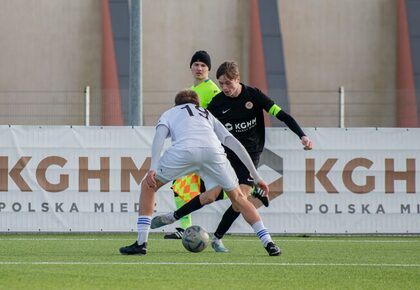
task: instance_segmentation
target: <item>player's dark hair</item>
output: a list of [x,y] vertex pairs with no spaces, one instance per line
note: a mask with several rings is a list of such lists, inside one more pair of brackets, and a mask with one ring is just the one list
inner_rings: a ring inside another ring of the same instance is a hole
[[234,61],[225,61],[219,66],[216,73],[216,76],[217,80],[220,76],[224,75],[230,80],[232,80],[237,78],[240,76],[239,72],[239,68],[238,64]]
[[177,93],[177,94],[175,97],[175,106],[183,104],[190,103],[197,105],[199,105],[199,98],[198,94],[194,91],[190,89],[185,89],[181,91]]

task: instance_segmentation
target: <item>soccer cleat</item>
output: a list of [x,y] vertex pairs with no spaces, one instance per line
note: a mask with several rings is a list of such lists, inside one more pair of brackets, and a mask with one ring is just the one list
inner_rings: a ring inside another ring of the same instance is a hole
[[154,217],[151,222],[151,229],[154,229],[162,227],[166,225],[172,224],[175,220],[173,217],[172,219],[167,215],[169,214],[164,214],[166,215],[162,215]]
[[253,192],[250,194],[254,197],[257,198],[262,202],[265,207],[268,207],[269,205],[269,201],[268,196],[264,196],[265,193],[264,190],[257,186],[255,186]]
[[222,240],[220,239],[212,239],[211,244],[211,245],[215,252],[222,252],[220,253],[228,252],[228,250],[223,244]]
[[146,242],[140,245],[137,244],[137,241],[135,241],[132,245],[124,247],[121,247],[119,250],[121,254],[126,255],[146,255],[147,249],[147,244]]
[[182,239],[182,237],[184,233],[184,229],[180,228],[176,228],[177,231],[173,233],[169,233],[165,235],[164,234],[164,239]]
[[269,242],[265,248],[269,255],[270,256],[278,256],[282,253],[281,252],[280,248],[273,243],[274,242]]

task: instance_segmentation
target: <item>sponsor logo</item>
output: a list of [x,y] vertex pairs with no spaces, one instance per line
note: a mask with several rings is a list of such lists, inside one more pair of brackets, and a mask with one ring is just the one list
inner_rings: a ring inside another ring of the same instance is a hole
[[139,202],[110,202],[96,201],[85,203],[87,202],[36,202],[30,201],[28,202],[14,201],[12,202],[0,202],[0,212],[24,212],[35,213],[39,212],[44,213],[52,212],[61,213],[78,213],[87,211],[97,213],[115,213],[113,212],[119,213],[138,212],[139,206]]
[[[130,157],[119,157],[116,161],[118,166],[111,169],[111,157],[105,156],[95,158],[83,156],[76,157],[76,160],[69,160],[60,156],[48,156],[40,160],[34,160],[32,156],[23,156],[16,160],[12,160],[7,156],[0,156],[0,192],[8,192],[11,186],[21,192],[31,192],[39,187],[48,192],[60,192],[68,190],[76,180],[77,192],[88,192],[92,186],[89,181],[96,180],[97,185],[92,190],[103,192],[111,192],[110,181],[118,176],[120,180],[118,190],[122,192],[130,192],[130,181],[132,177],[139,186],[150,166],[150,157],[145,158],[142,164],[138,164]],[[306,158],[302,173],[303,186],[302,190],[308,195],[329,193],[335,195],[345,191],[359,195],[365,195],[380,189],[385,195],[405,193],[411,195],[416,195],[416,158],[401,159],[393,158],[386,158],[382,161],[373,161],[367,158],[358,157],[349,160],[336,158],[317,159],[313,158]],[[283,158],[265,147],[260,158],[260,166],[265,165],[283,176]],[[69,171],[68,161],[76,161],[77,167]],[[92,163],[99,162],[99,168],[92,169]]]
[[229,109],[223,110],[222,109],[222,114],[224,114],[228,112],[229,110],[230,112],[230,107]]
[[[112,178],[111,174],[110,157],[99,157],[100,169],[89,169],[89,161],[92,162],[92,158],[84,157],[78,157],[78,168],[71,174],[65,173],[65,166],[69,160],[60,156],[49,156],[44,158],[37,164],[33,164],[32,156],[22,156],[9,171],[9,160],[8,156],[0,156],[0,192],[9,192],[9,177],[21,192],[33,192],[32,180],[35,180],[38,186],[47,192],[62,192],[68,190],[73,179],[78,179],[78,192],[89,192],[89,184],[91,180],[97,180],[100,192],[110,192],[110,181]],[[130,180],[132,177],[139,186],[144,177],[147,173],[150,166],[150,157],[146,158],[139,169],[131,157],[120,157],[120,185],[119,191],[124,192],[130,192]],[[27,179],[27,171],[31,172],[35,175],[34,178]],[[56,170],[57,167],[64,169],[61,173]],[[54,177],[49,172],[49,171],[54,172]]]
[[[348,160],[336,158],[318,159],[312,158],[303,159],[302,182],[302,189],[297,189],[308,197],[301,205],[303,214],[347,214],[380,215],[397,213],[402,214],[420,214],[420,204],[416,198],[416,158],[401,159],[395,158],[386,158],[382,161],[373,161],[367,158],[356,157]],[[99,168],[92,169],[93,157],[77,157],[79,167],[74,171],[69,171],[67,167],[69,160],[60,156],[48,156],[40,160],[34,160],[32,156],[23,156],[16,160],[12,160],[7,156],[0,156],[0,192],[30,192],[42,190],[52,193],[63,192],[111,192],[110,182],[114,179],[115,170],[111,170],[111,157],[107,156],[99,157]],[[6,211],[13,212],[61,212],[78,213],[86,210],[86,206],[95,212],[134,212],[138,205],[133,205],[129,202],[113,203],[97,200],[89,205],[77,202],[67,201],[53,201],[43,202],[28,199],[28,201],[16,200],[12,201],[0,200],[0,212]],[[259,167],[265,167],[263,172],[274,177],[269,183],[270,190],[269,195],[271,200],[283,194],[284,173],[283,164],[284,158],[265,148],[260,157]],[[119,192],[131,192],[130,184],[132,179],[139,186],[150,166],[150,157],[145,158],[142,164],[138,164],[130,157],[120,157],[118,162]],[[382,200],[361,198],[355,199],[337,199],[339,194],[366,196],[370,193],[377,194],[378,190],[388,197]],[[316,195],[325,195],[321,201],[310,198]],[[388,203],[389,196],[396,196],[395,203]],[[413,197],[409,199],[401,198],[403,193]],[[254,181],[249,177],[248,182]]]
[[[334,168],[339,158],[328,158],[316,172],[315,166],[316,159],[307,158],[305,167],[306,193],[313,194],[316,192],[321,192],[321,190],[315,190],[316,180],[327,193],[334,194],[340,193],[335,183],[339,183],[339,178],[332,179],[327,176],[331,172],[341,172],[341,184],[349,191],[356,194],[366,194],[375,190],[377,186],[377,180],[384,180],[385,190],[386,195],[395,193],[395,185],[396,181],[401,181],[405,183],[405,192],[413,195],[416,191],[416,184],[415,180],[416,168],[415,164],[416,160],[412,158],[406,159],[406,170],[395,171],[395,159],[387,158],[384,161],[384,166],[383,170],[376,169],[371,172],[383,172],[382,176],[368,175],[364,176],[360,173],[366,172],[374,165],[374,162],[366,158],[355,158],[348,161],[344,164],[343,168]],[[357,179],[353,176],[355,172],[360,172]]]
[[228,131],[232,131],[233,129],[233,125],[231,123],[227,123],[226,122],[225,127]]
[[229,126],[235,129],[235,132],[241,133],[239,132],[245,132],[253,128],[257,125],[257,121],[255,117],[254,119],[247,121],[238,123],[234,123],[233,126],[229,123],[227,123],[226,122],[225,127],[229,130],[227,126],[229,124]]

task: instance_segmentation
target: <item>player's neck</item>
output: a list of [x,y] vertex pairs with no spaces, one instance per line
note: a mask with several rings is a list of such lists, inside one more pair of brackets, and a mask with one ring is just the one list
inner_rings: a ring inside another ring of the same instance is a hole
[[240,83],[238,87],[232,95],[231,97],[238,97],[240,94],[242,90],[242,86]]
[[196,86],[197,86],[208,79],[209,78],[206,78],[202,79],[195,79],[193,83],[195,87]]

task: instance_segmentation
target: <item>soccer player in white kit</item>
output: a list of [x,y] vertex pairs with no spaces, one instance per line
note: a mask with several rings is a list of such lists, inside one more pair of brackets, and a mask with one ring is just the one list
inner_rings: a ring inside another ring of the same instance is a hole
[[[194,172],[198,174],[205,182],[208,190],[202,194],[203,201],[208,197],[208,203],[212,202],[220,192],[220,186],[224,189],[233,204],[237,206],[244,218],[252,227],[255,233],[259,237],[270,256],[278,256],[282,252],[274,243],[268,231],[265,227],[255,207],[250,203],[245,195],[241,192],[235,172],[226,157],[222,144],[234,151],[251,173],[255,181],[266,193],[270,190],[265,182],[259,175],[251,159],[242,144],[231,134],[226,129],[210,112],[203,108],[199,107],[199,97],[193,90],[183,90],[176,95],[174,107],[163,113],[158,122],[152,146],[152,154],[150,170],[141,184],[139,214],[137,223],[138,229],[138,239],[132,245],[120,248],[120,253],[130,255],[136,254],[145,255],[147,251],[147,243],[155,201],[155,192],[165,184],[175,179]],[[160,158],[164,142],[167,137],[171,137],[172,144]]]

